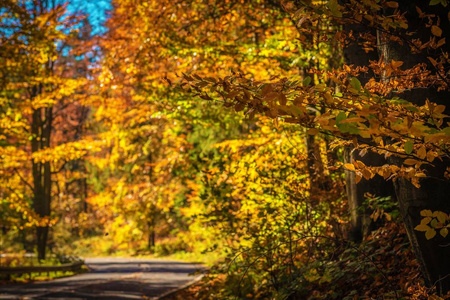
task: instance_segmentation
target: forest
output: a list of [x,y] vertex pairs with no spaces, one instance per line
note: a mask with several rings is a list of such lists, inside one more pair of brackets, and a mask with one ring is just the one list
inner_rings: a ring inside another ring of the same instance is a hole
[[91,22],[96,9],[74,9],[75,0],[0,0],[0,253],[35,253],[40,261],[53,255],[94,256],[152,256],[202,262],[209,267],[202,280],[185,291],[184,299],[450,299],[450,112],[447,103],[450,98],[450,5],[444,0],[110,0],[102,25]]

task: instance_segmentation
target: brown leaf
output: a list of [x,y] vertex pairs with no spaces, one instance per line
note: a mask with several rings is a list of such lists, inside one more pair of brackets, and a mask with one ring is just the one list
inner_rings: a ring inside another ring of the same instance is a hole
[[443,38],[439,40],[437,44],[437,47],[440,47],[445,44],[446,40],[445,42],[445,38]]
[[310,135],[315,135],[319,133],[319,129],[315,128],[311,128],[306,132]]
[[398,3],[393,1],[389,1],[385,3],[385,7],[386,6],[390,8],[398,8]]

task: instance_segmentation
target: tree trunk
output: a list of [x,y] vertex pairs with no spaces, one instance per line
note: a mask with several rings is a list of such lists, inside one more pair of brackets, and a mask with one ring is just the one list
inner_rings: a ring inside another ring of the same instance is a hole
[[[50,214],[51,190],[52,183],[50,162],[41,162],[32,160],[33,190],[33,204],[34,210],[40,218],[49,218]],[[46,148],[50,147],[51,129],[53,116],[52,107],[46,108],[39,108],[34,111],[32,117],[32,138],[31,142],[32,154]],[[36,231],[37,241],[38,259],[41,260],[45,259],[46,255],[46,247],[48,235],[48,224],[38,224]],[[33,92],[34,96],[39,95],[41,87],[34,87]]]
[[[392,182],[388,182],[378,175],[374,178],[370,180],[362,179],[357,185],[355,179],[355,173],[347,170],[345,170],[346,189],[351,218],[351,225],[349,237],[352,241],[359,242],[375,227],[370,218],[371,211],[364,205],[365,197],[367,193],[377,197],[391,197],[395,202],[395,194]],[[347,32],[352,32],[356,40],[345,47],[343,51],[345,64],[357,66],[369,66],[369,60],[378,60],[378,54],[374,51],[366,53],[358,43],[359,34],[367,32],[367,28],[357,25],[345,25],[343,29]],[[359,155],[357,150],[355,152],[353,147],[346,147],[344,150],[344,159],[345,163],[351,163],[356,160],[361,160],[366,166],[380,166],[386,163],[386,160],[381,156],[377,154],[369,152],[363,156]],[[372,71],[361,75],[357,77],[363,86],[373,75]],[[376,35],[376,31],[372,30],[371,34]]]
[[[449,242],[437,234],[434,238],[427,240],[423,232],[414,231],[414,227],[420,224],[421,218],[420,211],[426,209],[434,211],[439,211],[450,212],[450,202],[448,198],[450,194],[450,182],[432,178],[428,178],[421,181],[421,189],[414,187],[408,180],[400,179],[395,182],[395,186],[400,208],[410,242],[420,265],[427,285],[430,286],[436,286],[438,291],[442,294],[450,291],[450,249]],[[446,165],[449,165],[447,160]]]
[[[435,166],[427,168],[427,177],[420,181],[421,188],[416,188],[408,181],[404,179],[398,179],[395,183],[395,190],[399,203],[400,209],[411,245],[422,270],[427,286],[436,286],[438,291],[442,294],[450,291],[450,247],[448,241],[438,234],[430,240],[426,239],[423,232],[419,232],[413,229],[420,223],[422,217],[419,212],[425,209],[450,213],[450,183],[443,174],[450,165],[450,160],[444,157],[441,162],[437,159],[433,162]],[[416,6],[420,7],[424,12],[430,12],[440,17],[441,22],[440,27],[443,31],[443,38],[450,39],[450,23],[447,16],[448,11],[440,5],[424,7],[429,2],[402,0],[399,3],[401,12],[407,12],[408,32],[417,32],[417,37],[426,43],[430,38],[430,29],[424,26],[416,10]],[[386,36],[381,33],[378,35],[380,56],[387,62],[394,60],[404,62],[403,67],[409,68],[418,63],[427,63],[432,70],[427,57],[434,55],[430,50],[425,53],[411,54],[409,47],[388,41]],[[397,92],[395,95],[419,105],[423,105],[426,99],[439,104],[447,105],[450,98],[449,90],[439,92],[433,87]],[[400,165],[403,159],[391,158],[390,163]],[[439,50],[449,52],[449,47],[447,43],[444,48]],[[447,106],[446,115],[450,112]],[[392,13],[388,10],[386,14]]]
[[148,224],[148,249],[151,250],[155,247],[155,241],[156,237],[155,228],[155,223],[153,219],[153,217],[150,222]]
[[321,191],[326,191],[330,189],[331,185],[325,173],[323,161],[321,157],[320,146],[314,135],[307,134],[305,138],[307,151],[307,159],[308,171],[310,182],[310,194],[314,195]]

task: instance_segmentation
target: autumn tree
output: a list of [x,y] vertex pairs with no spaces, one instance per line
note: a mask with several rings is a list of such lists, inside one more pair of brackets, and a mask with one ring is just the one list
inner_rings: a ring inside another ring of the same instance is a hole
[[[110,127],[111,146],[114,152],[110,160],[133,165],[132,174],[125,168],[120,171],[128,187],[124,187],[132,198],[132,183],[142,181],[142,188],[147,183],[147,194],[138,200],[144,206],[148,206],[147,215],[143,217],[152,225],[154,217],[170,209],[172,200],[177,190],[184,192],[191,181],[209,164],[208,160],[219,152],[210,145],[249,130],[247,126],[240,123],[241,118],[234,117],[217,105],[211,106],[211,102],[188,99],[174,90],[176,74],[204,66],[208,67],[204,74],[217,70],[224,73],[230,67],[237,68],[241,63],[251,67],[254,74],[260,73],[269,76],[265,70],[268,64],[286,64],[284,57],[287,53],[288,45],[279,45],[274,34],[268,41],[271,45],[265,49],[258,48],[269,33],[269,28],[260,28],[260,23],[244,19],[234,24],[240,13],[255,15],[242,5],[224,2],[214,6],[208,1],[194,3],[194,10],[184,1],[167,1],[163,3],[143,2],[138,5],[131,1],[114,1],[115,10],[107,25],[110,29],[102,44],[105,55],[99,80],[99,89],[103,98],[96,103],[98,121]],[[238,31],[243,29],[248,35],[240,45],[233,45],[233,40],[239,36],[246,36]],[[226,23],[226,35],[214,29],[219,22]],[[199,44],[193,35],[201,36],[202,29],[209,33]],[[186,206],[186,197],[179,194],[179,203]],[[243,59],[236,54],[246,50],[249,54]],[[175,179],[182,184],[177,188],[169,184]],[[159,200],[152,198],[158,191],[164,191]],[[286,46],[286,50],[279,56],[275,50]],[[270,9],[265,9],[264,14],[271,20]],[[144,28],[136,24],[142,21],[146,23]],[[157,22],[166,18],[171,22]],[[208,138],[207,142],[200,138]]]
[[23,190],[22,185],[30,190],[26,192],[20,192],[21,197],[13,202],[21,201],[26,205],[27,199],[24,195],[30,193],[33,211],[32,219],[24,215],[36,229],[38,259],[45,259],[49,227],[55,224],[51,217],[52,200],[54,191],[53,176],[64,168],[66,161],[78,159],[86,153],[87,143],[79,142],[68,143],[69,139],[60,135],[60,139],[55,139],[56,126],[63,126],[65,117],[62,117],[69,107],[84,96],[79,93],[86,79],[72,73],[62,57],[70,55],[70,40],[76,37],[77,25],[81,19],[68,13],[64,5],[49,1],[35,1],[31,3],[24,1],[5,1],[5,8],[2,12],[2,37],[3,41],[2,70],[7,76],[3,77],[2,95],[6,101],[5,107],[8,117],[21,122],[8,124],[3,138],[8,146],[1,148],[9,154],[2,156],[6,169],[13,174],[11,178],[20,178],[20,184],[9,187],[15,195],[19,195],[15,190]]

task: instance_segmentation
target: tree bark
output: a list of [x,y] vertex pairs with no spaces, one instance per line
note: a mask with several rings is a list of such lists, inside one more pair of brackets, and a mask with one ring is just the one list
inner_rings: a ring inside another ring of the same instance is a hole
[[[50,215],[51,191],[52,183],[50,162],[40,162],[32,159],[33,193],[33,208],[40,218],[48,218]],[[32,138],[31,142],[32,154],[47,148],[50,147],[51,133],[52,128],[53,112],[51,107],[35,109],[32,116]],[[48,235],[48,224],[39,224],[36,229],[38,259],[41,260],[45,259],[46,255],[46,247]],[[38,95],[41,91],[41,86],[33,88],[34,96]]]
[[[357,185],[355,179],[355,173],[345,169],[346,191],[349,205],[351,220],[351,225],[349,239],[355,242],[360,242],[374,227],[370,217],[371,212],[365,205],[365,195],[369,193],[374,196],[379,197],[391,197],[395,202],[395,194],[392,182],[388,182],[381,177],[377,175],[372,180],[366,180],[363,178]],[[344,29],[347,33],[352,32],[355,40],[345,47],[343,51],[345,64],[357,66],[368,66],[370,60],[378,60],[378,54],[374,51],[366,53],[358,43],[359,34],[367,32],[367,28],[357,25],[345,25]],[[345,147],[344,152],[344,163],[351,163],[356,160],[361,160],[366,166],[380,166],[386,163],[386,160],[381,156],[375,153],[369,152],[363,156],[359,155],[357,151],[352,147]],[[357,77],[363,86],[373,75],[372,71],[361,75]],[[371,30],[371,34],[376,35],[376,30]]]
[[[404,179],[395,180],[395,190],[399,203],[400,210],[413,250],[420,265],[427,285],[436,286],[439,293],[444,294],[450,290],[450,246],[447,240],[438,234],[430,240],[426,239],[423,232],[419,232],[413,229],[420,223],[422,217],[419,212],[425,209],[450,213],[450,183],[443,174],[450,165],[450,159],[445,157],[441,160],[437,159],[433,162],[434,166],[427,167],[427,177],[420,181],[421,188],[416,188],[408,181]],[[430,29],[425,27],[416,10],[416,5],[428,13],[432,13],[440,17],[440,27],[443,32],[442,38],[450,39],[450,23],[447,16],[448,11],[440,5],[432,6],[427,6],[428,2],[401,0],[398,6],[402,12],[406,12],[408,23],[408,31],[417,33],[416,37],[420,38],[424,43],[430,39]],[[390,42],[382,32],[378,34],[380,55],[386,63],[396,60],[405,62],[403,67],[409,68],[419,63],[425,63],[432,69],[427,57],[434,55],[429,50],[425,53],[411,54],[410,48],[406,45],[401,46],[397,43]],[[435,103],[446,105],[450,96],[449,89],[439,92],[432,87],[395,92],[394,94],[415,104],[424,105],[426,98]],[[403,160],[398,158],[389,158],[392,164],[402,165]],[[447,43],[441,51],[449,52],[450,48]],[[406,32],[399,32],[399,34],[406,36]],[[445,113],[449,114],[448,106]],[[386,10],[386,15],[392,12]]]
[[325,174],[324,165],[323,161],[321,157],[320,146],[314,135],[306,134],[305,140],[306,144],[307,152],[307,157],[308,173],[310,181],[310,194],[313,195],[321,191],[326,191],[330,189],[331,185],[328,178]]
[[155,223],[153,217],[152,218],[150,222],[149,220],[148,227],[148,249],[151,250],[155,247],[156,243]]

